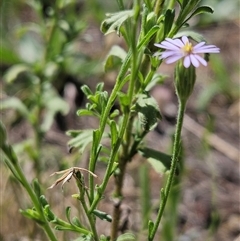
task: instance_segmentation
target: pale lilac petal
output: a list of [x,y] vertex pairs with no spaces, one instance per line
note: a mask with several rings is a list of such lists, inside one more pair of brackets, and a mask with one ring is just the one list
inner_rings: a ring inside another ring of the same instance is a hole
[[185,46],[188,42],[189,44],[189,39],[185,36],[183,36],[182,38],[182,42],[184,43]]
[[188,57],[187,55],[184,59],[183,64],[185,68],[189,68],[189,67],[191,63],[189,55]]
[[191,54],[189,55],[190,59],[190,60],[194,67],[197,67],[195,68],[199,67],[200,64],[198,60],[195,56],[196,55]]
[[182,52],[170,51],[166,51],[162,53],[161,58],[167,58],[173,55],[179,55],[184,56],[180,53]]
[[161,48],[165,48],[166,47],[161,44],[155,43],[154,45],[157,47]]
[[207,66],[207,61],[205,59],[198,55],[194,55],[195,57],[202,65]]
[[204,44],[205,46],[205,42],[201,42],[199,43],[192,48],[197,49],[203,46]]
[[220,49],[213,45],[211,46],[204,46],[197,48],[195,48],[196,46],[193,48],[193,53],[219,53],[220,51]]
[[184,46],[183,42],[179,39],[174,39],[166,38],[167,41],[181,48]]
[[160,48],[170,49],[171,50],[176,50],[180,48],[167,41],[162,41],[159,45]]
[[159,44],[153,44],[156,46],[160,48],[165,49],[166,50],[160,53],[156,53],[152,56],[156,56],[160,59],[165,59],[166,64],[170,64],[179,60],[184,57],[183,63],[184,67],[188,68],[191,64],[196,68],[200,66],[200,64],[207,66],[207,61],[198,54],[211,53],[219,53],[220,49],[214,45],[206,45],[206,43],[205,42],[201,42],[192,47],[192,45],[189,40],[187,36],[182,36],[182,38],[180,39],[173,39],[167,38]]
[[165,62],[168,64],[170,64],[177,61],[182,58],[182,55],[175,55],[173,56],[172,56],[166,59]]

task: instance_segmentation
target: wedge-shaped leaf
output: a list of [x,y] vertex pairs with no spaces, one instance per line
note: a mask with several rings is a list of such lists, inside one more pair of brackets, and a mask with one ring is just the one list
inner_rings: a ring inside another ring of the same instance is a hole
[[185,23],[194,16],[199,15],[197,14],[207,13],[211,13],[211,14],[215,11],[209,6],[201,6],[197,8],[191,13],[191,15],[183,22]]
[[162,84],[165,78],[167,78],[167,75],[163,75],[158,73],[155,73],[152,78],[151,80],[147,85],[145,89],[146,91],[150,91],[152,88],[158,84]]
[[191,38],[197,42],[199,42],[206,41],[202,35],[193,31],[182,31],[178,33],[173,37],[176,38],[181,38],[183,36],[187,36]]
[[153,158],[148,158],[147,160],[151,165],[156,172],[160,174],[162,174],[167,170],[165,166],[164,167],[163,163]]
[[92,143],[93,137],[93,130],[91,129],[87,129],[85,130],[81,130],[77,131],[73,130],[68,131],[67,134],[68,135],[74,137],[68,143],[69,147],[72,148],[76,148],[81,152],[79,153],[83,153],[86,147],[91,143]]
[[44,104],[46,108],[46,112],[44,120],[41,126],[41,130],[44,132],[48,131],[50,128],[54,120],[55,115],[59,112],[64,115],[66,115],[67,114],[69,110],[69,106],[66,101],[59,97],[53,89],[48,89],[48,90],[44,92],[43,98]]
[[157,172],[162,173],[165,171],[170,169],[171,163],[171,156],[167,154],[163,153],[153,149],[145,147],[139,149],[139,153],[148,160],[153,167]]
[[127,55],[126,51],[122,48],[120,46],[114,45],[110,50],[108,54],[104,64],[104,68],[105,72],[106,72],[115,68],[120,65]]
[[11,83],[15,81],[20,74],[24,73],[29,72],[31,71],[29,67],[27,66],[29,65],[21,64],[17,64],[8,69],[5,75],[4,74],[4,79],[7,83]]
[[126,10],[115,13],[110,13],[106,14],[107,19],[104,20],[101,25],[101,30],[105,35],[110,33],[116,31],[119,36],[120,34],[120,29],[123,23],[128,19],[134,15],[134,11],[132,10]]
[[136,240],[135,235],[131,233],[123,233],[125,234],[121,234],[117,239],[117,241],[131,241]]
[[155,99],[146,92],[145,94],[140,94],[138,97],[138,99],[136,105],[136,110],[138,113],[139,119],[144,130],[146,131],[150,130],[154,127],[158,120],[162,118],[160,113],[158,105]]
[[23,102],[19,99],[15,97],[11,97],[6,99],[5,99],[1,101],[0,108],[1,110],[6,109],[14,109],[19,112],[22,116],[29,120],[30,114],[27,108]]

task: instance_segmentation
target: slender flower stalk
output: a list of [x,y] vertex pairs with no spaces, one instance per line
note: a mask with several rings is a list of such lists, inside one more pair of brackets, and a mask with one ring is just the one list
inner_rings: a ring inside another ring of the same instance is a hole
[[159,56],[159,59],[165,59],[166,64],[170,64],[175,62],[183,58],[183,64],[185,68],[189,68],[191,64],[196,68],[200,66],[200,64],[207,66],[207,61],[202,57],[198,54],[216,53],[220,53],[220,49],[214,45],[206,45],[206,43],[205,42],[201,42],[194,46],[193,45],[186,36],[184,36],[180,39],[173,39],[167,38],[159,44],[154,44],[155,46],[166,50],[163,52],[158,52],[153,55],[155,56]]

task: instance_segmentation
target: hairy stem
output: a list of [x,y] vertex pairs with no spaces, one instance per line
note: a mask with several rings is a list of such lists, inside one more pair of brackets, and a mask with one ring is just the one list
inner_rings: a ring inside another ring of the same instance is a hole
[[152,230],[150,234],[149,235],[149,241],[153,240],[157,230],[160,222],[163,215],[164,211],[168,198],[173,182],[175,174],[178,161],[179,150],[181,139],[181,133],[183,122],[186,104],[186,102],[183,102],[179,100],[179,106],[177,120],[176,128],[175,133],[173,150],[172,159],[169,175],[167,181],[165,188],[161,190],[161,198],[160,207],[158,212],[156,221]]
[[12,160],[11,154],[10,156],[5,150],[5,148],[2,148],[2,149],[6,156],[6,162],[9,162],[8,165],[12,166],[14,170],[13,174],[15,174],[17,178],[26,190],[36,210],[40,216],[43,223],[41,226],[45,232],[49,239],[49,240],[53,241],[57,241],[57,239],[54,234],[44,214],[42,206],[38,198],[34,192],[31,186],[28,182],[24,174],[23,173],[21,168],[17,160]]

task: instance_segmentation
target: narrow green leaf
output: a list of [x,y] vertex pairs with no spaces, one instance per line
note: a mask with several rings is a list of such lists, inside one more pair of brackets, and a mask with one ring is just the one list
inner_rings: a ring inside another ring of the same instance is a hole
[[211,13],[211,14],[215,11],[209,6],[201,6],[197,8],[195,8],[197,9],[192,12],[194,13],[190,13],[192,14],[182,23],[184,24],[194,16],[199,15],[197,14],[207,13]]
[[72,222],[73,225],[78,227],[81,228],[82,226],[78,218],[77,217],[73,217]]
[[87,98],[89,97],[87,96],[93,95],[92,91],[90,89],[87,85],[83,85],[81,88],[81,89]]
[[138,52],[143,46],[147,45],[147,42],[148,44],[150,40],[153,36],[160,28],[158,25],[156,25],[152,27],[143,38],[139,43],[138,46]]
[[42,220],[42,219],[38,212],[37,213],[34,209],[30,209],[22,210],[20,208],[20,213],[24,216],[35,221],[39,224],[42,225],[44,224],[44,220]]
[[44,206],[43,211],[44,209],[44,214],[47,218],[48,222],[53,222],[57,220],[57,218],[54,214],[50,209],[50,207],[48,204]]
[[190,17],[195,16],[202,13],[212,13],[210,14],[214,13],[213,7],[212,9],[210,6],[201,6],[197,8],[191,15],[192,16]]
[[81,109],[77,111],[77,115],[80,116],[95,116],[96,114],[92,111],[85,109]]
[[148,225],[148,234],[150,235],[151,234],[154,227],[154,222],[151,220],[149,220]]
[[101,220],[105,220],[109,222],[112,222],[112,217],[108,214],[105,212],[95,209],[92,213],[96,216],[100,218]]
[[37,179],[35,178],[33,181],[33,185],[32,183],[34,191],[37,197],[40,198],[41,194],[41,190],[40,185]]
[[166,12],[164,22],[164,36],[168,36],[167,35],[170,31],[172,27],[174,20],[175,14],[175,10],[173,9],[168,9]]
[[74,226],[65,226],[57,225],[53,228],[55,228],[55,230],[62,231],[76,231],[74,228]]
[[118,134],[117,125],[115,121],[113,120],[110,121],[111,138],[111,142],[112,148],[116,143],[118,138]]
[[104,82],[101,82],[97,84],[96,87],[96,92],[102,92],[104,88]]
[[65,211],[65,216],[66,214],[67,219],[71,225],[71,220],[70,216],[71,208],[72,207],[68,206]]
[[45,196],[43,195],[41,195],[39,199],[40,199],[41,204],[44,208],[47,204],[48,206],[48,201],[47,201]]
[[118,109],[116,109],[111,113],[109,118],[112,119],[118,116],[119,116],[120,112]]
[[6,129],[1,120],[0,121],[0,137],[1,135],[0,144],[0,148],[1,148],[5,145],[7,140],[7,136]]

